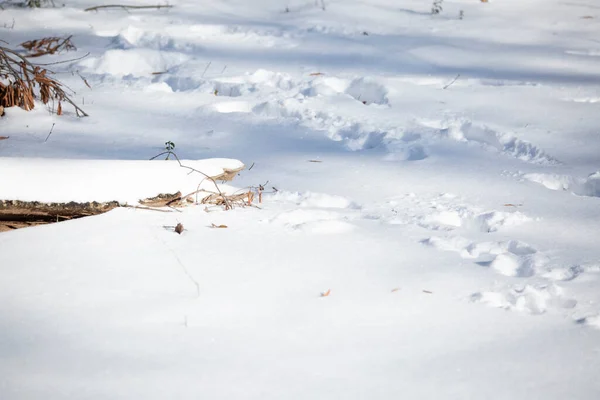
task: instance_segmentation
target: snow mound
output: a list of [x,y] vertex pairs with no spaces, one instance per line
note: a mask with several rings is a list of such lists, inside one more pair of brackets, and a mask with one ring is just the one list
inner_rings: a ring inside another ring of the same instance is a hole
[[[11,200],[50,202],[93,202],[118,201],[122,203],[137,204],[138,200],[155,196],[161,193],[173,193],[180,191],[184,194],[194,192],[202,180],[202,187],[214,189],[214,184],[204,179],[203,175],[195,173],[190,174],[188,169],[183,168],[174,160],[135,161],[123,160],[78,160],[56,159],[0,158],[0,169],[13,171],[9,174],[0,174],[0,199]],[[236,170],[245,166],[240,161],[231,159],[206,159],[204,160],[181,160],[182,164],[200,171],[209,176],[217,176],[228,170]],[[227,190],[227,186],[223,185],[222,190]]]

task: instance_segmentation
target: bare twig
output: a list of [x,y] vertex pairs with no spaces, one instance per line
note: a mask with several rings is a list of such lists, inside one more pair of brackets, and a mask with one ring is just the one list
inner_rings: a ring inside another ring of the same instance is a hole
[[141,6],[131,5],[111,4],[113,5],[103,5],[91,7],[84,9],[85,12],[92,11],[96,11],[100,9],[112,8],[131,9],[154,9],[169,8],[173,8],[173,5],[145,5]]
[[86,78],[83,77],[79,72],[80,71],[76,71],[77,75],[81,78],[85,85],[91,90],[92,90],[92,87],[91,86],[86,79]]
[[457,74],[457,75],[450,83],[443,87],[444,90],[451,86],[451,85],[455,83],[460,76],[460,74]]
[[137,209],[154,211],[163,212],[173,212],[170,210],[158,209],[149,207],[141,206],[124,205],[123,207]]
[[[191,167],[182,164],[177,154],[170,150],[167,150],[151,158],[150,160],[153,160],[163,155],[173,156],[177,161],[180,167],[190,170],[190,173],[195,172],[201,174],[204,178],[197,187],[201,185],[204,180],[208,180],[212,182],[217,190],[218,194],[223,200],[223,204],[225,205],[225,209],[228,210],[232,209],[233,207],[227,196],[222,193],[217,183],[213,177],[211,177],[203,172]],[[184,199],[200,191],[200,190],[182,197]]]
[[65,50],[65,51],[76,50],[75,45],[71,41],[72,35],[65,38],[55,37],[48,37],[24,42],[19,45],[30,52],[24,56],[29,58],[38,57],[49,54],[53,54]]
[[84,55],[80,57],[71,59],[54,62],[48,63],[37,63],[34,65],[41,66],[49,66],[63,64],[78,61],[87,57],[91,54],[89,52]]
[[181,261],[178,256],[176,252],[168,246],[167,247],[173,255],[185,274],[188,278],[194,285],[196,289],[196,297],[199,298],[200,296],[200,286],[199,284],[190,273],[183,263]]
[[207,71],[210,66],[212,62],[211,60],[207,65],[201,76],[202,79],[203,77]]
[[44,142],[47,142],[52,133],[53,129],[55,125],[55,123],[53,123],[49,133],[47,137]]

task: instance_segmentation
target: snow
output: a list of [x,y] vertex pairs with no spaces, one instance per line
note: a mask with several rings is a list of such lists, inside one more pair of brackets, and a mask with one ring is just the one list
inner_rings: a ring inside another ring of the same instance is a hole
[[[0,399],[391,399],[597,399],[600,331],[600,148],[598,8],[593,0],[443,1],[443,12],[432,17],[429,2],[410,0],[340,0],[312,1],[173,0],[171,9],[82,11],[97,4],[88,0],[67,0],[64,7],[31,10],[7,7],[0,11],[0,38],[14,47],[25,40],[54,35],[71,35],[78,51],[35,59],[47,63],[89,56],[52,67],[90,117],[80,119],[63,103],[64,116],[53,115],[41,103],[31,113],[11,107],[0,120],[0,148],[0,199],[38,201],[117,201],[129,204],[160,193],[193,192],[204,178],[163,157],[150,161],[171,140],[182,163],[210,175],[246,166],[233,181],[219,186],[228,193],[265,186],[260,208],[192,205],[169,213],[120,207],[98,216],[0,233]],[[181,236],[172,231],[179,222],[185,226]]]
[[[115,201],[122,203],[137,204],[138,200],[156,196],[160,193],[174,193],[180,190],[183,195],[194,192],[200,188],[215,191],[214,183],[201,175],[183,167],[171,156],[170,160],[149,161],[119,160],[80,160],[29,158],[0,158],[0,168],[11,173],[0,175],[0,198],[10,200],[56,202],[89,202],[96,201],[100,202]],[[205,160],[180,160],[181,165],[195,169],[211,177],[216,177],[228,170],[235,170],[245,167],[240,161],[228,159],[207,159]]]

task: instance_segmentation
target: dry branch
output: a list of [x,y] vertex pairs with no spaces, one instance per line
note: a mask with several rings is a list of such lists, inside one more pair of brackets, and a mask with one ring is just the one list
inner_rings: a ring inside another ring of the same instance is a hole
[[57,80],[49,76],[50,71],[28,61],[25,57],[10,49],[0,46],[0,106],[5,107],[17,106],[29,111],[34,108],[36,99],[40,99],[44,105],[53,100],[58,102],[57,113],[62,114],[61,102],[67,102],[74,108],[77,116],[89,116],[85,112],[74,103],[63,89],[63,84]]
[[139,200],[140,204],[151,207],[163,207],[168,206],[174,202],[182,199],[180,190],[178,192],[171,194],[160,194],[154,197],[148,198],[143,200]]
[[29,51],[30,52],[24,56],[29,58],[38,57],[63,51],[77,50],[75,46],[70,40],[72,36],[66,38],[54,37],[49,37],[23,42],[20,46]]
[[[231,180],[237,173],[243,169],[243,167],[233,170],[224,169],[223,173],[215,177],[212,177],[203,172],[191,167],[182,164],[177,154],[170,150],[168,150],[158,154],[149,160],[153,160],[163,155],[167,155],[167,160],[171,155],[176,159],[180,167],[190,170],[190,173],[196,172],[204,176],[198,185],[198,189],[195,191],[182,197],[182,199],[186,199],[190,196],[203,192],[211,193],[208,191],[200,188],[201,184],[206,180],[212,181],[218,193],[213,193],[214,195],[218,194],[219,201],[219,205],[225,205],[225,210],[229,210],[233,208],[232,196],[228,196],[222,193],[216,181],[217,180]],[[205,204],[216,204],[216,202],[207,201]],[[172,201],[166,205],[172,205]],[[238,199],[234,199],[235,202]]]
[[92,11],[96,11],[100,9],[112,8],[131,9],[154,9],[169,8],[173,8],[173,5],[143,5],[145,6],[127,5],[115,4],[113,5],[103,5],[91,7],[84,9],[85,12]]

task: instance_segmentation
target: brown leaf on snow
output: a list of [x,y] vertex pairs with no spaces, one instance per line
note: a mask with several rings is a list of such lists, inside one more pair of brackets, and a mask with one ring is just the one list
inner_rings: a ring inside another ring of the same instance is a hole
[[184,228],[182,224],[180,223],[178,223],[175,228],[175,232],[179,234],[181,234],[183,232]]
[[329,289],[326,291],[321,293],[320,296],[321,297],[326,297],[330,295],[331,291],[331,289]]
[[400,290],[399,286],[398,288],[394,288],[390,291],[393,292],[391,293],[396,292]]
[[228,226],[226,225],[220,224],[222,225],[217,225],[213,223],[211,225],[212,228],[228,228]]

